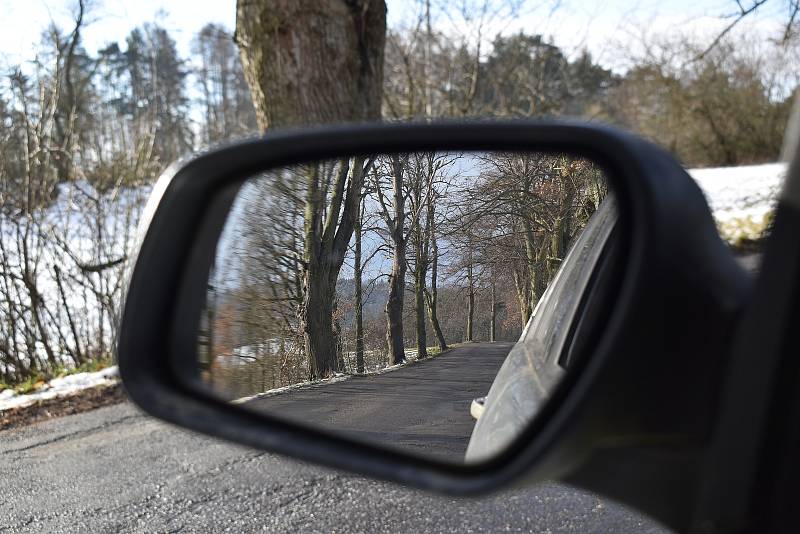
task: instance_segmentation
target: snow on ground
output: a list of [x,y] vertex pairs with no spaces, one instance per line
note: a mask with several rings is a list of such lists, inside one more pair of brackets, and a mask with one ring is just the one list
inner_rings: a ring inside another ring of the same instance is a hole
[[238,398],[230,402],[233,404],[240,404],[248,402],[252,400],[276,395],[290,391],[313,388],[347,380],[352,375],[337,373],[332,377],[319,380],[302,382],[268,390],[264,392],[248,396]]
[[114,385],[119,381],[117,366],[112,366],[100,371],[78,373],[53,379],[33,393],[19,395],[12,389],[7,389],[0,391],[0,411],[31,405],[38,401],[70,396],[89,388]]
[[[230,402],[234,404],[242,404],[257,399],[276,395],[295,390],[314,388],[330,384],[347,380],[353,376],[368,376],[379,375],[399,369],[417,361],[418,349],[405,350],[406,361],[395,365],[384,367],[378,370],[373,371],[369,371],[361,375],[356,375],[341,373],[337,373],[332,377],[320,380],[301,382],[269,390],[249,396],[240,397]],[[435,357],[436,355],[430,356]]]
[[[28,263],[36,292],[41,296],[42,309],[47,310],[44,326],[50,339],[64,339],[74,347],[81,344],[87,353],[97,348],[110,346],[113,340],[115,314],[99,302],[117,302],[121,299],[124,264],[94,271],[85,267],[118,262],[132,253],[140,211],[153,187],[147,186],[113,188],[107,191],[99,190],[84,180],[58,184],[56,197],[51,204],[31,217],[0,217],[0,238],[5,246],[2,266],[7,272],[4,277],[3,297],[0,301],[0,317],[22,317],[22,321],[31,324],[28,287],[22,282]],[[42,360],[48,357],[43,344],[26,336],[27,328],[10,329],[6,324],[0,330],[0,338],[16,335],[16,344],[22,361],[27,363],[30,354],[37,353]],[[69,325],[64,312],[68,307],[75,325]],[[59,361],[66,366],[74,362],[69,355]],[[73,332],[77,332],[79,339],[75,341]],[[65,350],[54,345],[53,350]]]
[[739,237],[756,238],[765,225],[765,217],[774,209],[788,166],[784,163],[768,164],[747,166],[695,169],[688,169],[689,173],[696,181],[703,191],[724,237],[729,240],[734,240]]

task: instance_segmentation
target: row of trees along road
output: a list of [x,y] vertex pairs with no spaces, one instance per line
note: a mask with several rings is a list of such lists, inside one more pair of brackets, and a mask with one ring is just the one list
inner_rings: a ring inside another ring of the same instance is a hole
[[364,189],[352,247],[347,251],[340,278],[326,281],[334,287],[334,307],[330,320],[335,342],[334,372],[363,373],[403,362],[409,348],[419,360],[427,357],[429,338],[445,350],[447,339],[460,341],[480,336],[491,341],[517,339],[535,305],[558,270],[570,246],[607,193],[605,176],[589,161],[568,156],[539,153],[440,153],[382,155],[311,163],[260,174],[242,188],[221,241],[211,279],[201,354],[209,379],[217,390],[236,398],[315,377],[304,343],[303,317],[304,239],[297,223],[303,220],[304,193],[311,178],[330,187],[342,174],[363,175]]
[[[518,2],[418,2],[416,16],[387,29],[384,2],[374,0],[278,2],[274,0],[239,1],[236,34],[210,24],[196,35],[190,57],[182,57],[167,29],[148,23],[93,53],[84,48],[81,35],[90,16],[78,0],[74,25],[66,30],[47,26],[36,59],[4,71],[0,93],[0,381],[15,383],[110,356],[123,291],[121,274],[128,260],[134,227],[153,180],[171,161],[202,146],[274,128],[346,121],[429,119],[448,117],[520,117],[573,114],[615,122],[663,143],[689,166],[744,164],[775,160],[797,80],[796,28],[790,24],[781,43],[741,43],[742,36],[731,32],[712,46],[696,38],[650,36],[624,72],[611,72],[596,63],[589,51],[570,56],[536,33],[489,35],[525,8]],[[428,201],[439,191],[425,184],[414,190],[403,180],[402,202],[394,203],[393,182],[350,173],[327,185],[310,180],[301,191],[296,297],[302,304],[294,320],[304,335],[312,376],[325,376],[339,368],[335,314],[345,295],[334,283],[362,233],[396,218],[405,231],[406,274],[402,262],[389,280],[352,282],[355,302],[383,283],[405,316],[427,306],[428,322],[419,313],[402,333],[429,330],[438,346],[483,334],[477,318],[491,299],[491,287],[479,284],[477,270],[464,269],[462,305],[451,305],[433,282],[453,265],[439,265],[438,239],[419,239],[427,233],[441,238],[446,229],[438,215],[426,217]],[[362,213],[365,195],[378,195],[378,186],[392,211],[366,220]],[[385,331],[363,316],[357,340]],[[447,335],[444,317],[458,316],[463,330]],[[391,239],[384,246],[390,255],[401,252]],[[440,337],[429,317],[439,315]],[[447,33],[440,31],[442,21],[450,21]],[[398,346],[399,330],[389,345]],[[403,358],[398,348],[391,358]]]

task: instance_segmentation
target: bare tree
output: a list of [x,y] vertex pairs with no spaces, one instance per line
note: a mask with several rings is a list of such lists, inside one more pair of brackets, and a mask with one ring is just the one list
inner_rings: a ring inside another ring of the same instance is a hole
[[[457,207],[450,216],[449,236],[460,259],[452,265],[457,273],[462,273],[467,292],[466,333],[465,339],[470,340],[474,334],[474,321],[476,294],[480,286],[496,294],[497,280],[503,277],[511,278],[516,291],[521,325],[526,324],[536,303],[557,271],[573,239],[597,207],[607,191],[603,174],[586,159],[544,154],[491,154],[481,157],[482,169],[478,180],[463,192]],[[496,312],[497,298],[493,297],[490,309],[491,316]]]
[[355,342],[356,372],[362,375],[365,371],[364,345],[363,304],[363,284],[362,280],[363,268],[362,247],[363,225],[363,207],[364,199],[359,200],[359,212],[356,217],[354,232],[354,276],[353,280],[354,284],[355,315],[354,319],[355,325]]
[[[386,7],[382,1],[365,0],[348,3],[337,0],[292,2],[288,3],[272,0],[238,1],[236,38],[261,129],[379,118],[386,20]],[[354,229],[363,182],[364,160],[356,159],[352,164],[343,162],[333,181],[326,184],[320,171],[315,169],[308,173],[306,186],[304,236],[304,299],[300,317],[310,364],[309,374],[319,379],[336,372],[338,359],[332,320],[335,298],[335,283]]]
[[[408,237],[406,231],[406,191],[404,187],[404,177],[409,155],[393,155],[388,157],[381,169],[376,168],[373,175],[376,194],[392,245],[392,267],[389,279],[389,294],[385,309],[387,320],[387,342],[389,349],[389,366],[405,362],[405,352],[403,330],[403,318],[405,283],[407,267],[406,249]],[[382,181],[383,177],[390,179],[392,196],[389,203],[384,192],[385,185]]]
[[198,57],[199,65],[196,70],[197,82],[201,92],[200,102],[206,119],[202,125],[205,144],[243,136],[257,131],[255,113],[244,76],[241,62],[232,36],[223,26],[211,23],[203,27],[193,41],[193,50]]
[[784,3],[785,9],[785,16],[782,34],[778,42],[784,46],[797,37],[800,11],[800,1],[796,0],[753,0],[746,2],[739,0],[733,0],[737,8],[731,12],[722,14],[722,18],[729,20],[722,30],[717,33],[710,43],[694,55],[694,60],[702,60],[724,40],[736,26],[759,11],[765,4],[773,4]]
[[425,207],[427,211],[424,237],[425,243],[425,259],[430,262],[430,287],[424,289],[429,319],[441,352],[447,350],[448,346],[438,318],[438,296],[439,258],[438,233],[439,223],[437,216],[436,204],[441,201],[443,195],[435,189],[435,184],[432,179],[429,185],[430,190],[426,197]]
[[85,19],[84,4],[79,1],[73,30],[65,37],[57,28],[51,26],[45,37],[43,49],[31,72],[15,71],[9,79],[10,106],[3,106],[4,119],[0,136],[0,230],[0,317],[0,336],[6,340],[0,347],[0,367],[3,375],[16,381],[39,374],[48,376],[64,367],[74,367],[90,361],[110,359],[124,280],[122,271],[133,241],[133,229],[148,191],[138,187],[142,176],[153,171],[152,160],[119,142],[128,132],[115,114],[109,114],[106,96],[94,83],[101,75],[101,63],[87,56],[80,46],[81,29]]

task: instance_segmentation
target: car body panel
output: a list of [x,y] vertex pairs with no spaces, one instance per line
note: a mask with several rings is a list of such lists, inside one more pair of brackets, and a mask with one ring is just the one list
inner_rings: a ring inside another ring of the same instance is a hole
[[503,364],[487,395],[483,411],[474,428],[466,454],[467,462],[485,460],[498,454],[519,436],[548,398],[555,385],[562,379],[566,371],[566,362],[562,357],[568,348],[571,326],[580,312],[582,299],[590,285],[617,219],[616,203],[610,195],[594,214],[567,254],[561,267],[539,300],[520,337]]

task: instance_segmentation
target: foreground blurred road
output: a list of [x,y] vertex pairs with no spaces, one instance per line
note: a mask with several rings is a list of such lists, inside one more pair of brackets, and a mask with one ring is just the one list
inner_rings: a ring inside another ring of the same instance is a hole
[[[594,532],[641,533],[664,532],[656,524],[619,506],[562,485],[549,484],[473,500],[449,499],[318,468],[190,433],[162,423],[142,414],[129,402],[0,433],[0,532],[394,532],[434,533],[495,532]],[[424,398],[441,405],[441,398],[421,391],[407,390],[418,411]],[[402,374],[363,384],[384,386],[404,379]],[[427,371],[444,370],[455,361],[447,356]],[[411,443],[427,431],[426,422],[417,421]],[[458,404],[440,406],[442,416],[461,411]],[[487,374],[488,366],[500,364],[502,351],[476,375]],[[346,381],[342,391],[351,391],[358,383]],[[433,361],[409,368],[419,372]],[[456,384],[450,385],[454,392],[462,389]],[[365,387],[366,395],[378,395]],[[459,393],[471,398],[473,391]]]

